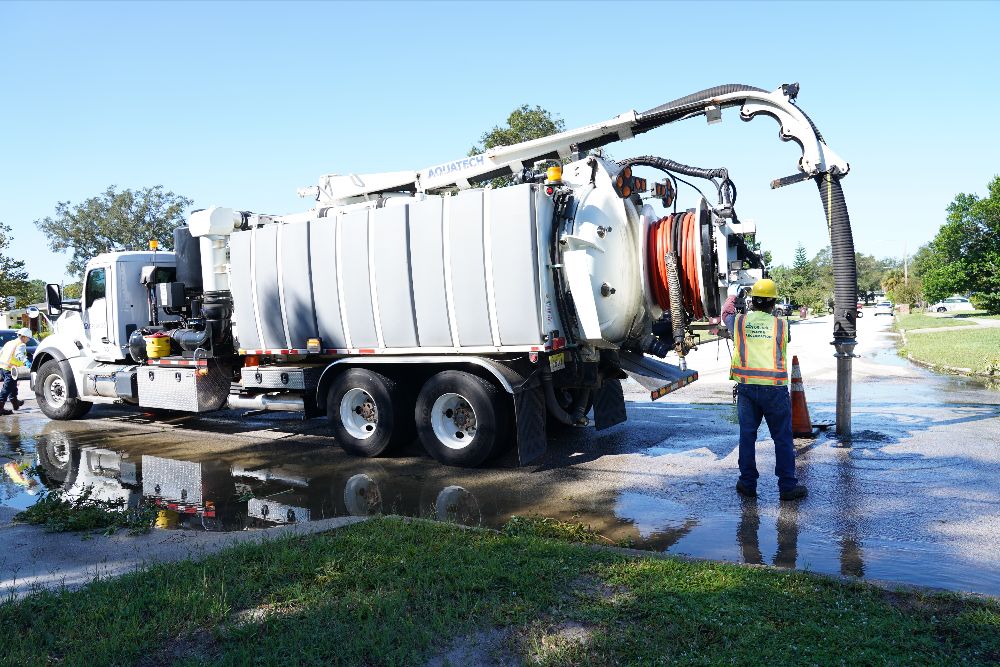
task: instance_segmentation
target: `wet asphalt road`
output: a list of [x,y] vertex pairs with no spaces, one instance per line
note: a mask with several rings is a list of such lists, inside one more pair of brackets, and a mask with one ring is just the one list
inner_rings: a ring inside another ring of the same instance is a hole
[[[778,501],[770,439],[758,443],[759,499],[746,501],[735,494],[737,425],[727,373],[729,354],[726,345],[707,344],[691,356],[690,365],[702,375],[698,382],[653,404],[637,386],[629,386],[629,422],[600,433],[581,428],[551,436],[549,451],[539,464],[517,469],[508,460],[491,469],[466,470],[443,467],[421,453],[417,445],[392,458],[365,461],[350,457],[331,444],[323,422],[276,414],[248,418],[234,412],[204,416],[143,414],[118,408],[95,408],[83,422],[49,423],[31,401],[20,414],[0,418],[0,465],[10,460],[41,464],[41,484],[78,490],[90,484],[100,496],[135,503],[145,496],[179,510],[177,526],[198,530],[228,530],[380,512],[439,518],[474,525],[499,526],[514,514],[533,514],[588,523],[610,540],[689,556],[784,566],[1000,596],[1000,393],[965,379],[936,376],[896,357],[888,319],[869,316],[860,321],[854,390],[854,439],[845,443],[828,434],[796,441],[798,475],[811,494],[795,504]],[[828,317],[794,324],[792,350],[800,358],[813,421],[833,420],[835,370]],[[0,483],[0,525],[37,498],[5,475]]]

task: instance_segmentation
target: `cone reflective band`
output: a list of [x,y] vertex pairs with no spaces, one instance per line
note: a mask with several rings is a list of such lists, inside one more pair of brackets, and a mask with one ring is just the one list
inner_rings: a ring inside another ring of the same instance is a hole
[[792,431],[794,437],[809,437],[813,435],[811,419],[810,418],[797,356],[793,356],[791,382],[790,387],[792,411]]

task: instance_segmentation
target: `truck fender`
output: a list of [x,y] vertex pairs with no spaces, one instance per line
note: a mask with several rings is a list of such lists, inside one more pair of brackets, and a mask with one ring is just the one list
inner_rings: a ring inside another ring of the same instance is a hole
[[454,366],[471,365],[485,369],[508,394],[516,394],[516,387],[511,381],[511,372],[505,367],[490,360],[474,356],[442,356],[416,355],[414,356],[368,356],[348,357],[334,361],[323,370],[317,386],[316,400],[318,406],[324,405],[326,395],[332,382],[341,371],[351,367],[377,365],[434,364]]
[[73,380],[68,385],[67,390],[70,397],[75,399],[79,396],[76,385],[76,375],[69,360],[82,356],[83,344],[68,336],[57,334],[52,334],[44,339],[40,344],[33,357],[30,367],[30,379],[29,386],[33,392],[35,388],[35,381],[38,371],[44,363],[50,360],[57,361],[64,376]]

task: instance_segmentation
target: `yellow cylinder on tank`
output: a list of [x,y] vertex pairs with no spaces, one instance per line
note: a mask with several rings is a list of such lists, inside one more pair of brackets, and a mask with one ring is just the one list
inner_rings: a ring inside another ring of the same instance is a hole
[[170,337],[159,333],[149,336],[145,336],[147,356],[152,359],[170,356]]

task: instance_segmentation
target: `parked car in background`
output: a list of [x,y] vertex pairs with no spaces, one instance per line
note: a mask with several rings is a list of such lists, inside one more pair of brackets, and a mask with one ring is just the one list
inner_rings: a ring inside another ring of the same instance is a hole
[[875,304],[874,316],[877,316],[883,314],[891,316],[895,315],[894,314],[894,304],[890,301],[881,301]]
[[782,316],[787,317],[792,315],[797,309],[790,301],[778,301],[776,304],[772,313],[774,317]]
[[930,311],[939,313],[955,311],[970,311],[975,309],[968,298],[958,296],[954,296],[942,300],[929,306]]
[[[0,347],[17,337],[17,330],[13,329],[0,329]],[[29,363],[32,359],[35,351],[38,345],[38,341],[32,337],[26,344],[26,351]]]

